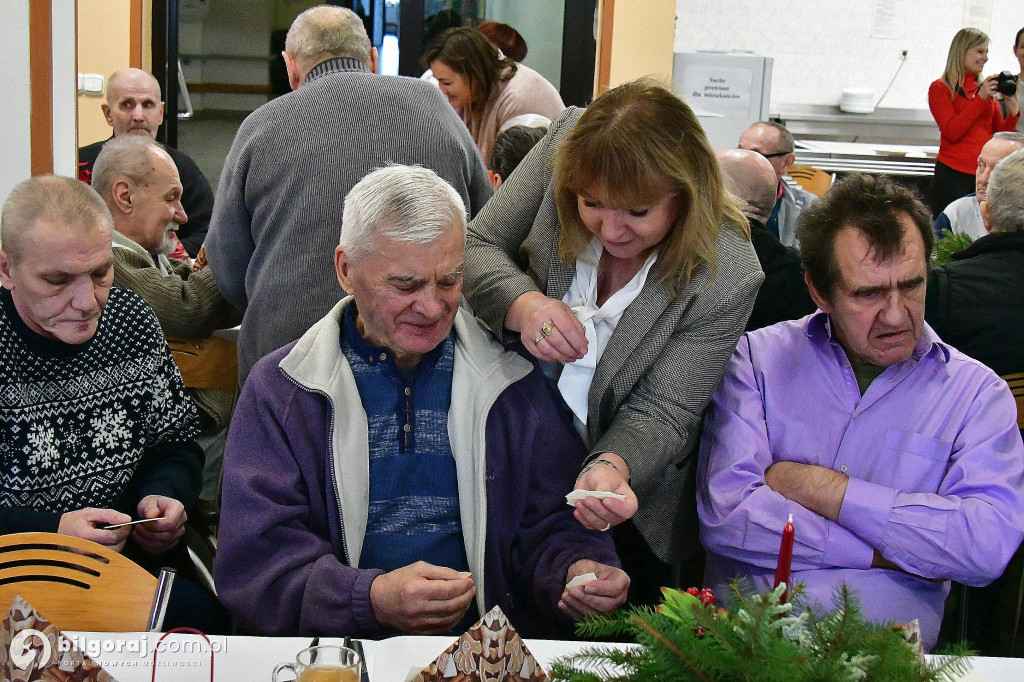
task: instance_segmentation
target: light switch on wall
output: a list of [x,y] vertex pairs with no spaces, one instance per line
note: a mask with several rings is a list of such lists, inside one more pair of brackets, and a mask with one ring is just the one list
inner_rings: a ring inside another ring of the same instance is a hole
[[104,76],[100,74],[78,74],[78,93],[90,95],[101,96],[104,90]]

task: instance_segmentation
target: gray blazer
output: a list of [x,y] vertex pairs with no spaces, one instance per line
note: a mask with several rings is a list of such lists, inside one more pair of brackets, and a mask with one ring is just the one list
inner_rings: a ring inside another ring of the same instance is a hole
[[[628,463],[640,510],[633,520],[657,556],[663,561],[676,564],[699,553],[698,525],[695,508],[695,449],[704,412],[747,321],[763,275],[750,242],[734,229],[726,228],[719,232],[717,276],[712,278],[709,264],[698,265],[690,281],[672,297],[662,283],[656,262],[641,293],[624,312],[598,364],[589,393],[588,444],[592,457],[602,452],[615,452]],[[556,151],[584,110],[571,107],[554,119],[548,134],[526,158],[469,226],[464,291],[476,314],[507,342],[519,337],[503,329],[504,317],[515,298],[529,291],[539,291],[561,300],[575,275],[575,264],[565,264],[557,258],[557,243],[560,231],[552,180]]]

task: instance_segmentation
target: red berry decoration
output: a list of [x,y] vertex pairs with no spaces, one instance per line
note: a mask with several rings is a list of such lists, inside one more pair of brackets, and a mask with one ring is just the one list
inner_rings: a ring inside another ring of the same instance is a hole
[[699,588],[694,587],[690,587],[685,591],[689,594],[695,597],[699,597],[700,590],[697,589]]
[[715,601],[713,591],[710,589],[702,589],[699,593],[698,597],[702,604],[706,606],[714,604]]

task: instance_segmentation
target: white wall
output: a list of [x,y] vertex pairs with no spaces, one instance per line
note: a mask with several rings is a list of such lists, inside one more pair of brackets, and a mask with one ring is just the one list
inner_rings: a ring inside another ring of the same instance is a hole
[[52,108],[53,116],[53,152],[54,174],[77,178],[77,95],[75,2],[68,0],[52,0],[52,66],[53,98]]
[[539,72],[557,88],[560,88],[561,51],[564,20],[564,0],[490,0],[486,5],[486,20],[505,23],[516,29],[523,37],[527,44],[528,54],[522,63]]
[[4,87],[4,101],[0,109],[0,196],[0,202],[4,201],[12,188],[19,182],[29,177],[31,166],[31,123],[28,0],[3,0],[0,4],[0,24],[3,28],[4,54],[0,62],[0,81]]
[[[703,0],[676,0],[677,12],[674,50],[681,53],[702,50],[747,50],[774,58],[771,109],[773,113],[786,104],[838,104],[843,87],[859,86],[872,87],[880,97],[899,64],[901,50],[908,50],[908,58],[881,107],[927,109],[927,90],[930,83],[941,76],[952,36],[963,26],[975,26],[991,36],[990,59],[985,70],[986,75],[1008,69],[1015,74],[1019,68],[1012,51],[1015,34],[1024,24],[1024,3],[1019,0],[861,0],[842,2],[835,0],[729,0],[714,2]],[[871,37],[876,6],[895,8],[895,38]]]

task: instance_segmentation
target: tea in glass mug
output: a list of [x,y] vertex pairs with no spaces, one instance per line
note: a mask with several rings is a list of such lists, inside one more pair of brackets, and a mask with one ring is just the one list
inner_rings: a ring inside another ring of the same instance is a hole
[[288,662],[279,664],[274,670],[272,678],[274,682],[285,682],[277,677],[283,670],[290,670],[295,674],[297,682],[359,682],[362,662],[358,654],[353,650],[345,647],[332,645],[322,645],[308,648],[299,652],[294,663]]

